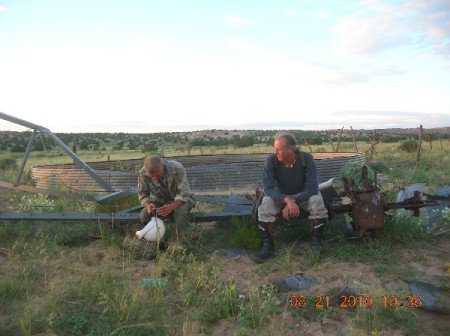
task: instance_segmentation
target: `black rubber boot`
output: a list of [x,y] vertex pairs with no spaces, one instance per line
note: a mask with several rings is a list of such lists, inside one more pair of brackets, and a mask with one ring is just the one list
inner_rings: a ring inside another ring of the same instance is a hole
[[313,254],[318,258],[320,255],[321,250],[322,246],[322,241],[325,225],[326,219],[312,219],[311,222],[312,231],[311,246]]
[[258,263],[262,262],[273,257],[275,252],[273,237],[273,233],[270,226],[273,226],[273,223],[259,222],[259,228],[262,240],[262,246],[259,252],[254,256],[253,260]]
[[165,252],[166,251],[168,246],[167,245],[164,241],[160,240],[162,241],[157,242],[156,250],[161,252]]
[[149,261],[154,260],[156,259],[159,253],[164,252],[166,251],[168,246],[167,245],[164,241],[160,241],[156,243],[155,251],[153,252],[151,252],[145,255],[144,258],[145,259]]

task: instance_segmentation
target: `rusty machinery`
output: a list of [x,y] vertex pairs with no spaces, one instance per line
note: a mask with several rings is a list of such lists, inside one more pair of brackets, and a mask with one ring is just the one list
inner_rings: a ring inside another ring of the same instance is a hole
[[422,199],[420,191],[415,191],[413,196],[405,199],[401,202],[392,202],[390,203],[384,202],[381,194],[378,188],[375,174],[375,183],[371,185],[368,181],[368,171],[367,166],[362,166],[361,173],[362,188],[358,189],[354,188],[350,183],[346,177],[342,179],[344,186],[343,197],[338,200],[332,201],[326,204],[331,218],[337,214],[348,213],[352,218],[352,225],[354,230],[361,237],[369,235],[375,231],[384,228],[385,211],[393,209],[404,209],[413,211],[413,216],[419,216],[419,209],[423,207],[439,205],[440,201],[431,199]]

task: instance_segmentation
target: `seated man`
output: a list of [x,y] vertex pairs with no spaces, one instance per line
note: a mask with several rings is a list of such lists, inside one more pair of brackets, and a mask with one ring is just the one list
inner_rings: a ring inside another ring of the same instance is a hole
[[140,171],[138,177],[138,197],[141,204],[144,207],[140,215],[141,224],[147,224],[154,215],[154,209],[157,208],[156,214],[160,217],[165,217],[173,215],[176,226],[176,238],[186,238],[187,230],[190,224],[190,217],[189,212],[195,205],[195,201],[192,196],[189,186],[185,169],[181,163],[173,160],[166,160],[156,156],[149,156],[145,159],[143,168]]
[[296,147],[296,139],[289,133],[280,133],[275,136],[274,144],[275,154],[268,156],[265,163],[263,178],[264,189],[265,195],[258,209],[258,215],[259,227],[262,238],[263,246],[255,257],[255,261],[260,262],[273,256],[274,252],[273,231],[274,222],[280,213],[285,220],[299,217],[301,210],[308,212],[312,233],[312,249],[317,257],[320,252],[324,226],[328,217],[328,213],[319,190],[316,167],[313,157],[310,153],[300,152]]

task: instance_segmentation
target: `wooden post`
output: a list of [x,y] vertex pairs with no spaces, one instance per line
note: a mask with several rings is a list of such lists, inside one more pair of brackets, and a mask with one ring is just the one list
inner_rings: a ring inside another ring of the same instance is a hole
[[75,139],[72,143],[72,152],[76,154],[77,152],[77,144]]
[[[72,143],[72,151],[75,155],[77,152],[77,143],[75,139]],[[76,164],[76,160],[74,158],[73,163]]]
[[164,157],[164,139],[165,138],[161,137],[161,149],[160,151],[161,157]]
[[305,147],[306,146],[309,148],[310,152],[314,152],[313,151],[310,145],[306,139],[304,137],[303,141],[304,140]]
[[372,135],[373,133],[373,140],[370,141],[371,149],[371,154],[370,161],[372,161],[374,154],[375,150],[375,146],[379,143],[378,142],[376,139],[376,129],[374,129]]
[[355,151],[358,152],[358,149],[356,140],[354,132],[352,126],[350,126],[350,127],[352,134],[354,145],[355,147]]
[[419,138],[417,151],[416,156],[416,164],[419,164],[420,160],[421,151],[422,139],[423,133],[423,129],[422,125],[420,125],[419,132]]
[[343,133],[344,126],[343,126],[340,131],[338,138],[338,143],[336,148],[336,152],[339,152],[339,148],[341,139],[342,131]]
[[332,141],[331,134],[328,130],[327,132],[328,138],[332,148],[333,153],[335,151],[333,142]]

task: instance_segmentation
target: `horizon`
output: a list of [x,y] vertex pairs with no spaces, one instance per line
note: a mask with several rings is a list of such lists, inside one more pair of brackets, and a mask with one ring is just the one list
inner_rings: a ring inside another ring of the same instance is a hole
[[[272,129],[325,130],[351,126],[356,129],[423,128],[447,127],[450,123],[450,3],[446,0],[346,0],[286,1],[282,3],[259,1],[215,3],[202,1],[192,3],[176,0],[169,3],[137,0],[107,4],[83,0],[58,2],[47,0],[37,2],[27,1],[0,0],[0,111],[49,129],[55,133],[118,133],[188,132],[215,129]],[[14,126],[0,118],[0,131]]]
[[[333,128],[312,128],[308,129],[283,127],[281,128],[272,128],[274,127],[263,128],[210,128],[186,130],[166,131],[126,131],[54,131],[43,125],[35,124],[28,120],[24,120],[4,113],[0,111],[0,132],[6,132],[10,131],[15,132],[22,132],[31,131],[34,127],[41,128],[46,128],[53,133],[66,133],[70,134],[83,133],[113,133],[136,134],[170,133],[183,133],[206,132],[216,131],[220,132],[235,131],[306,131],[316,132],[348,130],[357,131],[389,130],[397,130],[420,129],[421,127],[424,129],[435,129],[450,128],[450,126],[425,127],[421,124],[414,127],[385,127],[369,128],[353,128],[352,125]],[[8,123],[9,127],[2,127],[2,124]]]

